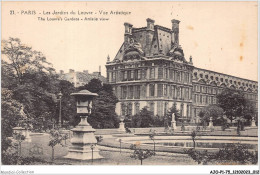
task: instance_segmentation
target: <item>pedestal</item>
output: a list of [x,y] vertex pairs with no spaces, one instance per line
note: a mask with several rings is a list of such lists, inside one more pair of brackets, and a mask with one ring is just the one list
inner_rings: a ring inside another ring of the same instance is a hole
[[24,136],[25,136],[25,140],[23,141],[30,142],[31,142],[31,138],[29,134],[29,130],[21,127],[20,126],[18,127],[14,127],[13,129],[13,133],[17,133],[18,134],[19,133]]
[[208,127],[210,128],[214,127],[213,124],[212,120],[211,122],[210,120]]
[[173,130],[176,130],[177,129],[176,122],[177,121],[171,121],[171,126]]
[[27,142],[31,142],[30,132],[31,131],[27,130],[25,132],[25,141]]
[[251,127],[256,127],[255,121],[254,118],[251,122]]
[[213,128],[214,127],[213,124],[212,117],[210,117],[210,121],[208,126],[209,128]]
[[118,130],[119,131],[125,132],[126,131],[125,127],[125,123],[124,122],[120,122]]
[[[96,129],[93,129],[87,121],[87,117],[83,117],[85,116],[81,117],[81,121],[80,124],[75,128],[70,130],[74,133],[73,134],[71,140],[71,145],[72,145],[69,149],[68,153],[64,158],[80,160],[91,160],[93,154],[93,159],[100,159],[104,157],[100,156],[99,151],[96,145],[97,145],[97,141],[94,134],[95,130]],[[91,148],[92,144],[94,146],[93,151]]]

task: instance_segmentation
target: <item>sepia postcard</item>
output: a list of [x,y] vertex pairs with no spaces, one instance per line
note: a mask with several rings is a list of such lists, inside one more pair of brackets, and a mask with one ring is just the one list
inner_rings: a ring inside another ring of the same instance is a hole
[[258,1],[94,1],[1,1],[1,175],[18,174],[259,174],[258,157],[258,28]]

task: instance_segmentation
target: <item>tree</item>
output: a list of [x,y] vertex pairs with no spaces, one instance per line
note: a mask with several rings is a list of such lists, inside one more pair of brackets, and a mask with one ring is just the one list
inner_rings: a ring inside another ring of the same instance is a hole
[[20,133],[14,133],[14,138],[18,143],[18,148],[19,152],[18,150],[19,155],[18,153],[19,157],[21,157],[21,151],[22,147],[21,143],[25,140],[25,136]]
[[140,160],[141,165],[143,164],[143,160],[144,160],[154,155],[155,154],[151,151],[147,149],[144,150],[134,144],[133,144],[130,146],[130,150],[131,149],[135,151],[129,156],[132,158]]
[[118,101],[117,97],[115,96],[111,85],[107,84],[103,84],[103,86],[101,81],[97,79],[92,79],[89,83],[84,86],[85,87],[91,92],[95,92],[99,95],[93,99],[93,106],[92,113],[89,118],[88,121],[94,128],[117,128],[119,124],[119,119],[115,111],[116,104]]
[[154,117],[153,112],[149,111],[148,108],[149,107],[144,107],[140,112],[132,117],[132,121],[134,125],[134,126],[143,128],[145,127],[149,127],[153,126],[153,119]]
[[[62,124],[64,124],[64,121],[68,121],[70,125],[76,126],[79,122],[79,117],[77,117],[75,112],[76,110],[76,103],[75,98],[71,96],[71,93],[75,92],[75,88],[71,82],[63,80],[60,80],[58,86],[58,90],[59,88],[62,95],[61,100],[61,108]],[[57,107],[55,113],[56,114],[55,117],[56,121],[58,121],[59,113],[59,109],[58,104],[56,101]]]
[[244,112],[245,111],[243,111],[246,105],[246,100],[243,93],[241,91],[237,90],[225,89],[221,93],[217,95],[217,100],[218,106],[222,108],[224,112],[224,113],[231,121],[231,122],[235,119],[242,116]]
[[252,116],[254,116],[256,112],[255,113],[254,105],[245,98],[243,93],[242,92],[242,91],[230,89],[225,89],[222,93],[217,95],[217,97],[218,105],[223,109],[224,113],[231,121],[232,122],[233,120],[237,120],[237,133],[240,134],[240,130],[243,130],[244,126],[244,123],[243,123],[246,118],[252,118]]
[[22,104],[17,101],[13,99],[13,93],[9,90],[5,88],[2,88],[1,93],[1,123],[2,127],[1,128],[1,132],[2,138],[12,137],[13,128],[17,126],[19,121],[23,119],[24,119],[20,112],[20,110],[22,106]]
[[155,153],[155,137],[154,139],[155,133],[153,132],[149,134],[149,138],[153,141],[154,147],[154,155]]
[[4,59],[8,65],[10,70],[14,73],[17,80],[19,84],[23,83],[24,76],[23,78],[24,73],[29,72],[38,72],[40,71],[53,72],[54,70],[49,62],[46,61],[46,57],[40,52],[38,51],[32,50],[32,48],[26,45],[21,43],[20,39],[16,38],[11,38],[10,36],[9,40],[3,40],[2,43],[2,55],[3,53],[5,55]]
[[61,90],[63,93],[62,106],[62,118],[70,121],[76,108],[74,100],[69,94],[74,91],[74,87],[69,82],[62,80],[60,81],[58,76],[52,66],[41,52],[33,50],[31,47],[21,43],[20,39],[14,38],[9,38],[9,40],[2,40],[3,47],[2,48],[3,57],[2,64],[2,85],[13,93],[13,99],[24,105],[24,111],[31,121],[32,121],[33,129],[39,131],[49,129],[54,118],[58,122],[59,110],[57,95]]
[[51,146],[52,148],[52,155],[51,160],[54,161],[54,147],[59,144],[62,145],[62,141],[67,139],[67,138],[66,134],[61,134],[59,130],[52,129],[50,132],[50,138],[48,146]]
[[210,117],[212,117],[213,122],[215,125],[218,124],[224,125],[226,123],[222,123],[222,120],[224,112],[223,109],[216,105],[209,105],[207,106],[202,109],[202,111],[199,116],[201,117],[201,121],[204,123],[208,123],[210,121]]
[[193,131],[191,134],[192,140],[193,140],[193,144],[194,150],[196,145],[195,143],[195,139],[197,135],[196,131]]
[[165,117],[166,121],[165,124],[166,122],[166,127],[170,126],[171,124],[171,120],[173,119],[171,119],[173,112],[175,115],[175,119],[177,122],[180,118],[181,117],[180,112],[177,108],[177,104],[175,103],[173,103],[173,105],[169,110]]

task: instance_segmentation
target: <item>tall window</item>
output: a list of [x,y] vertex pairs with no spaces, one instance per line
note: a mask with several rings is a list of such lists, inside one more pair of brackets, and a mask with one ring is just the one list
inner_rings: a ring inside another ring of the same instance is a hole
[[123,80],[127,80],[127,71],[122,72],[124,73]]
[[135,99],[140,99],[140,86],[138,85],[136,86],[135,87]]
[[116,77],[116,73],[114,72],[112,72],[112,81],[115,81]]
[[177,81],[180,82],[180,72],[177,72]]
[[153,112],[154,115],[154,103],[152,103],[154,102],[150,103],[149,108],[150,111]]
[[190,106],[187,104],[186,117],[189,117],[189,110]]
[[179,88],[180,93],[178,94],[180,94],[179,97],[180,98],[181,98],[182,100],[183,96],[182,90],[183,92],[182,87]]
[[123,102],[121,105],[121,115],[124,116],[126,115],[126,106]]
[[162,79],[163,77],[163,68],[159,67],[158,70],[158,79]]
[[166,102],[164,106],[164,115],[167,114],[168,107],[168,103]]
[[164,96],[167,96],[167,86],[168,85],[164,84]]
[[186,93],[185,98],[188,99],[189,99],[189,88],[186,88]]
[[150,68],[150,79],[154,79],[155,77],[155,68]]
[[134,80],[134,70],[131,71],[131,75],[130,79],[133,80]]
[[109,82],[112,82],[112,72],[110,72],[108,73],[109,77]]
[[154,95],[155,85],[154,84],[150,84],[149,86],[150,90],[149,88],[150,93],[150,97],[151,95],[153,98]]
[[121,95],[122,99],[126,99],[127,93],[127,87],[126,86],[122,86],[121,91]]
[[183,106],[184,106],[182,102],[180,109],[180,114],[182,118],[183,115]]
[[173,98],[176,98],[176,87],[174,85],[172,88],[173,94]]
[[172,97],[173,96],[172,91],[173,93],[172,89],[172,85],[169,85],[169,96]]
[[158,89],[157,87],[158,92],[156,93],[158,93],[158,97],[162,97],[163,93],[163,85],[162,84],[158,84]]
[[130,80],[131,78],[131,70],[128,70],[127,73],[127,80]]
[[140,80],[141,78],[141,70],[136,70],[136,78],[134,79]]
[[173,70],[171,68],[169,71],[169,77],[172,81],[173,77]]
[[166,67],[164,70],[164,78],[167,79],[168,79],[168,69]]
[[140,104],[139,103],[135,103],[135,114],[139,114],[140,110]]
[[146,70],[144,68],[142,71],[142,79],[146,79]]
[[134,93],[134,91],[133,86],[129,86],[129,99],[133,99]]
[[128,103],[128,108],[127,112],[128,110],[128,115],[130,115],[131,117],[132,113],[132,103]]

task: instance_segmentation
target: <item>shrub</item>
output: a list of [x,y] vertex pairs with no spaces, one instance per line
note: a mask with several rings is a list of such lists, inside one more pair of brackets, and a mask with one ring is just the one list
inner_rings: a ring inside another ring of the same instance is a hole
[[195,161],[199,164],[201,163],[203,164],[207,164],[210,162],[230,164],[253,164],[257,164],[258,160],[258,151],[252,152],[249,151],[247,146],[237,143],[239,144],[233,144],[227,147],[223,148],[222,148],[216,153],[208,153],[207,150],[203,151],[204,152],[197,151],[193,148],[186,151],[184,152],[186,153]]
[[137,145],[132,144],[130,147],[130,149],[134,150],[134,152],[129,156],[132,158],[140,160],[141,166],[142,164],[144,159],[146,159],[156,154],[151,151],[147,149],[140,149],[142,148],[135,146]]

